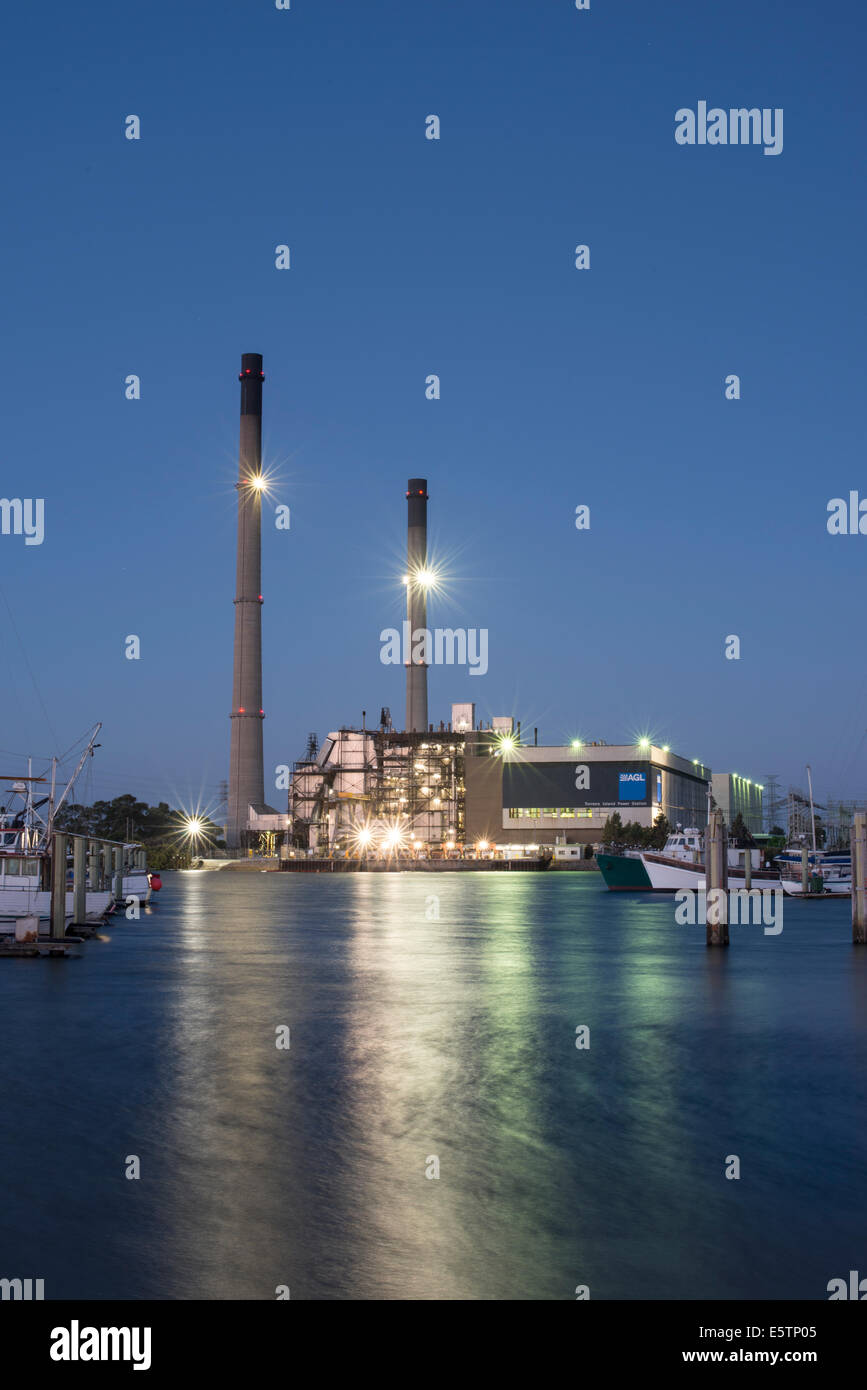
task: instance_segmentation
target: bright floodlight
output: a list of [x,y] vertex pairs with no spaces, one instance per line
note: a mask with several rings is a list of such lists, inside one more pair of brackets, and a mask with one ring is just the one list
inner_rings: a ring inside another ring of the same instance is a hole
[[416,571],[415,578],[417,584],[425,589],[429,589],[435,586],[437,581],[437,574],[435,570],[428,568],[423,568]]
[[368,844],[372,838],[372,831],[366,828],[362,828],[357,833],[357,838],[361,844]]
[[643,748],[650,747],[650,741],[648,737],[643,737],[638,740],[638,746]]
[[485,851],[488,847],[488,842],[485,840],[479,840],[477,843],[477,849],[480,851]]
[[195,817],[189,817],[186,822],[186,830],[189,835],[194,836],[202,832],[203,828],[203,824],[201,820]]
[[514,751],[519,745],[517,737],[513,734],[509,733],[503,733],[498,736],[497,741],[497,750],[500,754]]
[[579,749],[583,746],[582,744],[582,740],[576,738],[572,740],[571,745],[574,749]]

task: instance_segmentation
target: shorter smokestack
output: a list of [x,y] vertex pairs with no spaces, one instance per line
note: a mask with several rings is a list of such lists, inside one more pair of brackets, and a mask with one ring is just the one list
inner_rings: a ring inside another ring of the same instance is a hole
[[412,656],[415,633],[427,628],[426,590],[418,575],[427,568],[427,479],[410,478],[407,485],[408,522],[407,543],[407,613],[410,637],[410,650],[407,656],[406,731],[425,733],[428,729],[427,666],[425,662],[414,662]]

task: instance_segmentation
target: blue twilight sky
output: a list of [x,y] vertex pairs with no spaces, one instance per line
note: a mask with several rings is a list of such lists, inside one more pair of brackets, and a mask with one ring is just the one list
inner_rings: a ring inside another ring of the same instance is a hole
[[[294,0],[286,12],[267,0],[67,4],[11,8],[4,19],[3,496],[46,499],[45,543],[0,535],[4,772],[21,770],[14,753],[63,751],[96,718],[105,721],[90,792],[207,802],[227,772],[231,686],[239,356],[264,353],[266,462],[280,474],[273,500],[291,505],[292,530],[263,529],[266,775],[302,753],[305,737],[389,708],[403,725],[403,669],[380,664],[380,629],[401,619],[406,477],[428,476],[433,547],[453,578],[429,623],[489,629],[489,674],[441,668],[430,673],[431,719],[448,718],[451,700],[475,699],[479,716],[513,713],[549,743],[577,736],[621,742],[645,731],[718,769],[800,783],[810,760],[818,797],[867,795],[867,692],[862,621],[867,538],[829,536],[827,501],[867,485],[864,461],[865,10],[857,0],[593,2],[585,13],[566,0]],[[677,145],[674,112],[704,100],[711,106],[784,108],[784,150]],[[124,400],[126,374],[141,375],[142,400]],[[727,373],[741,376],[741,401],[723,398]],[[590,244],[591,270],[573,268],[577,243]],[[141,660],[124,659],[125,635],[141,636]],[[427,374],[441,376],[442,400],[425,400]],[[277,244],[291,245],[292,269],[274,268]],[[726,635],[740,635],[741,660],[724,659]],[[141,141],[123,138],[128,114],[141,117]],[[591,506],[590,531],[573,526],[578,503]],[[425,139],[425,116],[441,117],[441,140]]]

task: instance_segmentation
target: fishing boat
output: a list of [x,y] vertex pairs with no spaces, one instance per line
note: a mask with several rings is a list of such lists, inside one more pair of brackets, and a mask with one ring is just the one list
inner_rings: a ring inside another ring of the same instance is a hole
[[846,850],[818,850],[816,842],[816,830],[811,768],[808,764],[806,768],[809,790],[812,849],[805,852],[808,870],[806,892],[804,886],[804,847],[790,847],[775,856],[774,863],[779,867],[780,885],[787,896],[816,898],[839,897],[851,897],[852,885],[851,852]]
[[[678,829],[668,837],[662,851],[641,851],[641,860],[653,891],[670,892],[705,889],[706,883],[702,832],[696,828]],[[752,882],[757,888],[779,886],[779,871],[763,869],[761,851],[755,848],[743,849],[729,847],[727,854],[729,885],[735,888],[746,886],[746,856],[750,855],[749,862]]]
[[149,902],[152,891],[151,876],[145,867],[137,867],[131,862],[133,853],[142,847],[136,844],[124,844],[124,859],[125,863],[122,882],[123,896],[125,900],[134,895],[141,903]]
[[[4,830],[2,847],[0,851],[0,935],[14,934],[16,920],[28,916],[51,919],[50,856],[47,851],[27,847],[24,841],[27,832],[19,830],[17,842],[10,844],[11,832]],[[110,889],[95,891],[88,889],[86,893],[86,922],[98,922],[114,907],[113,894]],[[73,893],[70,886],[65,895],[65,915],[68,923],[73,918]]]
[[[46,784],[46,778],[32,776],[32,760],[28,760],[28,776],[0,776],[0,783],[11,783],[2,793],[3,804],[0,808],[0,936],[13,933],[16,919],[29,916],[47,919],[51,917],[52,849],[55,820],[94,746],[101,724],[97,724],[91,732],[77,765],[60,797],[55,797],[56,759],[52,760],[50,788],[42,799],[34,800],[34,787]],[[85,919],[90,922],[99,921],[114,908],[114,885],[106,873],[96,885],[86,887],[85,896]],[[144,901],[151,895],[147,871],[136,867],[131,851],[139,846],[117,846],[124,849],[123,895],[134,894]],[[71,867],[67,864],[63,867],[68,886],[65,895],[65,914],[68,921],[72,919],[74,902]]]
[[[597,862],[609,891],[654,891],[655,884],[644,862],[644,852],[637,850],[627,850],[617,853],[597,855]],[[685,830],[679,825],[667,838],[660,855],[673,861],[690,863],[700,861],[702,854],[701,832],[692,828]]]
[[[684,887],[696,888],[704,885],[703,838],[700,830],[694,827],[685,828],[679,825],[669,835],[661,851],[632,850],[597,855],[597,862],[609,891],[676,891]],[[732,878],[744,880],[744,855],[749,854],[753,877],[777,879],[777,875],[761,869],[761,851],[755,848],[744,851],[730,846],[728,853],[729,873]]]
[[[813,863],[808,876],[806,896],[812,897],[851,897],[852,885],[851,861],[847,855],[844,861],[831,862],[818,860]],[[804,896],[804,889],[801,868],[800,856],[796,867],[789,865],[784,866],[780,874],[780,885],[787,896],[795,897]]]
[[[846,850],[838,850],[830,851],[818,850],[814,852],[808,852],[807,860],[810,868],[821,867],[824,872],[827,867],[843,867],[851,870],[851,853]],[[780,865],[781,869],[797,868],[799,877],[802,863],[802,850],[790,847],[774,856],[774,863]]]
[[649,891],[652,886],[638,851],[628,850],[619,853],[615,852],[597,853],[596,862],[609,891]]

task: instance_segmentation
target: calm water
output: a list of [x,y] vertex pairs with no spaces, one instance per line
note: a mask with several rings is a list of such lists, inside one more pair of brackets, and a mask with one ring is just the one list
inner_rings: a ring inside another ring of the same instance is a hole
[[[867,950],[852,948],[849,903],[789,904],[781,937],[734,926],[728,952],[707,951],[701,929],[674,926],[672,899],[605,894],[596,875],[250,875],[166,874],[156,910],[82,947],[80,960],[0,962],[2,1073],[0,1277],[45,1277],[48,1298],[271,1298],[280,1283],[297,1299],[570,1299],[577,1283],[590,1284],[592,1298],[824,1298],[828,1278],[866,1269]],[[728,1154],[741,1157],[741,1181],[722,1176]],[[590,1051],[575,1050],[578,1024],[591,1027]],[[140,1156],[141,1180],[125,1179],[125,1159]],[[275,1048],[277,1026],[291,1027],[291,1050]],[[426,920],[426,899],[440,898],[440,921]],[[440,1159],[439,1180],[424,1177],[431,1155]]]

